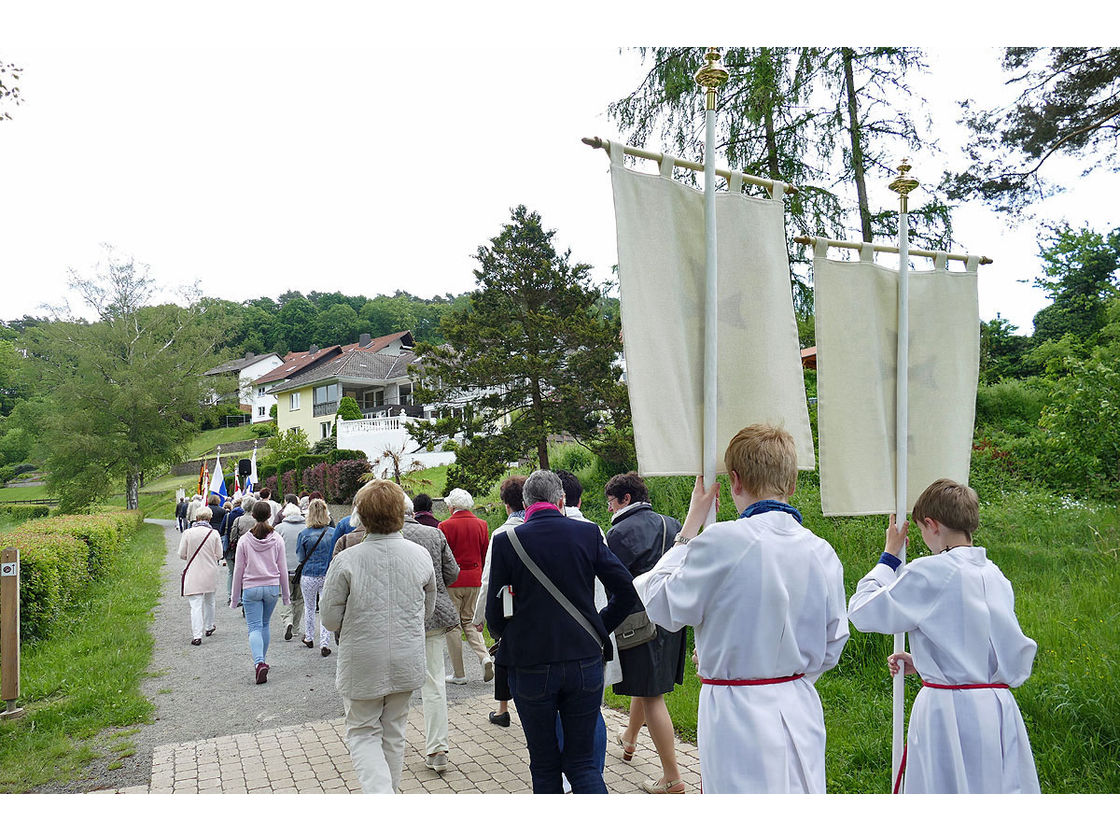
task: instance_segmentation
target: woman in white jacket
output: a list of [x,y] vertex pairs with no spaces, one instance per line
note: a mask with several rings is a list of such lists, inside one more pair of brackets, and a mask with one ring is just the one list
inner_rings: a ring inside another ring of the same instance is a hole
[[394,793],[398,790],[402,771],[409,698],[424,682],[426,673],[425,620],[434,612],[437,589],[431,557],[424,548],[403,538],[405,503],[403,491],[391,481],[373,480],[356,493],[351,521],[360,521],[368,533],[361,543],[339,553],[329,566],[320,600],[321,625],[339,634],[336,687],[343,700],[349,750],[362,790],[367,793]]
[[214,616],[218,566],[222,559],[221,539],[210,523],[212,511],[203,505],[196,510],[194,523],[182,534],[179,546],[179,557],[185,564],[181,582],[181,595],[187,597],[189,602],[192,628],[192,645],[199,646],[204,633],[208,638],[215,630]]

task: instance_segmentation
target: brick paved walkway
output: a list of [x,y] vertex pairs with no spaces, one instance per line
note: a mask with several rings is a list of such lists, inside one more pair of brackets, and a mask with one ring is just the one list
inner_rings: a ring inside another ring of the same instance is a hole
[[[165,745],[154,749],[150,785],[97,792],[101,793],[360,793],[345,741],[342,718],[239,735]],[[449,768],[441,775],[425,767],[423,718],[420,706],[410,708],[405,763],[401,785],[402,793],[531,793],[527,750],[515,710],[511,711],[512,724],[508,729],[489,724],[486,713],[496,706],[489,697],[470,697],[449,704]],[[604,777],[609,793],[644,793],[639,786],[643,779],[660,777],[660,767],[647,732],[643,730],[634,759],[629,764],[621,759],[621,749],[613,740],[617,728],[626,722],[623,713],[604,707],[609,742]],[[699,790],[699,764],[696,746],[677,741],[677,757],[689,794]]]

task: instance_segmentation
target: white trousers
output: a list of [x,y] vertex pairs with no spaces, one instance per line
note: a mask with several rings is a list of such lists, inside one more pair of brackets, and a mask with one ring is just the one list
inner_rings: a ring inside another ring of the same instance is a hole
[[205,631],[214,628],[215,604],[215,592],[187,595],[190,608],[192,631],[192,638],[199,639],[203,637]]
[[[300,586],[303,597],[304,609],[303,638],[308,641],[314,641],[314,630],[316,623],[316,611],[317,599],[323,588],[325,581],[325,577],[310,577],[302,576]],[[319,646],[328,648],[332,647],[331,634],[320,622],[319,629]]]
[[406,726],[411,690],[372,699],[353,699],[342,696],[346,719],[347,743],[358,779],[364,793],[395,793],[399,788],[403,766],[403,759],[406,740]]
[[438,630],[426,636],[426,676],[421,692],[425,728],[426,756],[448,751],[448,717],[444,659],[445,641],[445,632]]

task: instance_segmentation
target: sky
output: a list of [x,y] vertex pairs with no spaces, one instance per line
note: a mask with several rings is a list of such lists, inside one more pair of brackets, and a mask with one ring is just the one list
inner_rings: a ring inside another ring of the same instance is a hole
[[[551,20],[508,3],[506,17],[424,10],[375,13],[345,4],[326,4],[312,18],[297,4],[197,4],[190,18],[174,18],[151,3],[46,4],[13,5],[0,32],[0,58],[22,66],[22,102],[0,129],[0,319],[9,320],[77,299],[67,288],[70,270],[89,277],[103,254],[103,242],[149,266],[164,300],[186,300],[183,287],[195,285],[203,295],[242,300],[297,290],[373,295],[403,290],[422,297],[467,291],[474,287],[475,251],[497,234],[518,203],[538,212],[558,243],[605,281],[617,260],[607,155],[580,143],[582,136],[621,137],[605,113],[608,104],[636,88],[643,71],[637,54],[619,49],[629,43],[675,43],[677,32],[651,14],[660,31],[588,5],[586,14]],[[970,203],[955,211],[956,237],[966,248],[994,259],[980,274],[980,314],[985,320],[1000,314],[1028,332],[1034,313],[1048,302],[1040,291],[1023,282],[1039,275],[1037,224],[1027,221],[1014,226],[982,206]],[[932,73],[915,86],[926,96],[944,157],[912,160],[919,180],[935,181],[966,140],[955,102],[970,96],[983,103],[1001,95],[996,46],[936,38],[926,46]],[[1118,177],[1099,173],[1081,180],[1077,165],[1053,168],[1076,188],[1037,207],[1039,217],[1110,227],[1107,197]],[[898,206],[885,180],[871,184],[872,206]]]

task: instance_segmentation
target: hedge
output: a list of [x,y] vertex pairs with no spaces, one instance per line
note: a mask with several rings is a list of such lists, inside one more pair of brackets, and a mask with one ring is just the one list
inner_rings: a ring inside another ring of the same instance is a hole
[[46,505],[12,504],[4,504],[0,506],[0,516],[20,522],[41,517],[47,517],[50,513],[50,507]]
[[21,636],[26,640],[46,638],[56,628],[84,585],[94,578],[101,576],[111,563],[117,559],[126,540],[134,534],[142,522],[140,511],[120,511],[101,515],[61,516],[27,522],[0,536],[0,548],[17,548],[20,553],[20,590]]
[[327,454],[328,463],[333,464],[346,460],[366,460],[367,457],[364,451],[360,450],[346,449],[336,449]]
[[298,475],[302,475],[305,470],[317,464],[326,462],[327,455],[306,454],[295,457],[295,469]]

